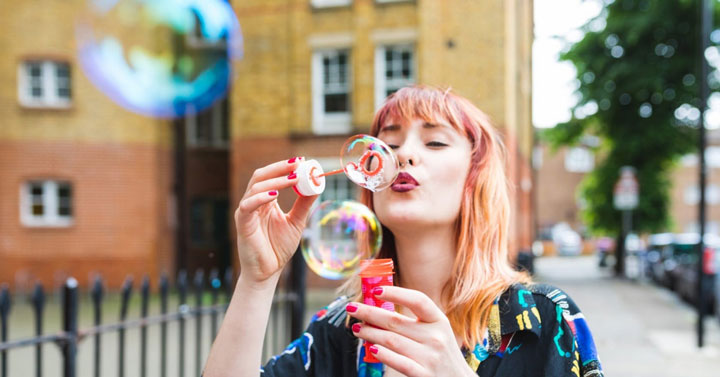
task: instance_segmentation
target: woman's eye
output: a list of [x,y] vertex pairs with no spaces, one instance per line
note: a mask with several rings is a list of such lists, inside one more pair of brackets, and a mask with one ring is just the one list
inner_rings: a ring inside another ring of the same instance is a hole
[[442,147],[449,146],[446,144],[441,142],[435,141],[430,141],[432,142],[428,142],[426,145],[430,147]]
[[388,144],[389,147],[394,150],[394,149],[398,149],[399,147],[398,145],[390,144]]

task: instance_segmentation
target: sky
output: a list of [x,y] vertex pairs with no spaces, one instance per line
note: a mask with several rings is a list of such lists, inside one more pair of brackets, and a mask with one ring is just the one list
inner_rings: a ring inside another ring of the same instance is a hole
[[577,101],[573,95],[575,88],[575,70],[570,62],[558,62],[558,55],[566,44],[560,37],[571,42],[578,42],[583,35],[579,28],[600,13],[602,9],[602,0],[534,0],[534,23],[535,40],[533,46],[533,123],[537,128],[547,128],[570,119],[570,109]]

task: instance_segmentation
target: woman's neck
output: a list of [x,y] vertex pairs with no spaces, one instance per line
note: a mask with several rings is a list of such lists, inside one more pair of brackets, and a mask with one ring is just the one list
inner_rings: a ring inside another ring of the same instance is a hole
[[441,309],[445,308],[446,298],[443,297],[443,289],[451,277],[456,251],[456,240],[454,227],[448,226],[446,227],[429,227],[419,231],[393,233],[401,278],[400,283],[403,287],[420,291],[424,293],[434,301]]

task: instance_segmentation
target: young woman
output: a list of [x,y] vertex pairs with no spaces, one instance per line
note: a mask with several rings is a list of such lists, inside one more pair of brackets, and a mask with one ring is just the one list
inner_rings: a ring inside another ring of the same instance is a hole
[[[396,313],[361,304],[356,280],[345,285],[349,292],[313,318],[305,334],[258,371],[264,335],[274,290],[282,269],[296,250],[314,197],[298,197],[290,213],[283,213],[276,201],[278,190],[295,185],[297,179],[292,173],[300,158],[275,163],[255,171],[235,214],[241,272],[231,303],[206,365],[205,376],[312,376],[319,377],[342,376],[603,376],[592,337],[580,311],[568,296],[555,287],[533,284],[525,274],[514,271],[508,260],[508,235],[510,208],[502,142],[486,115],[465,99],[447,90],[420,86],[401,89],[388,98],[376,115],[370,132],[395,149],[402,172],[390,188],[376,193],[363,191],[361,201],[374,211],[385,229],[380,257],[395,260],[395,286],[373,290],[375,297],[395,303]],[[365,363],[362,343],[366,341],[376,344],[370,350],[381,363]]]

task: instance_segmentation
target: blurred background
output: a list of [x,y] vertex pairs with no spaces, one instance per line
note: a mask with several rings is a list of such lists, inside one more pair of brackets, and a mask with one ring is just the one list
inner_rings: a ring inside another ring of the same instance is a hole
[[[368,132],[374,113],[386,96],[409,84],[449,86],[484,110],[503,134],[508,153],[507,173],[513,185],[510,257],[515,265],[533,273],[536,281],[554,284],[567,291],[585,313],[608,376],[715,376],[720,365],[720,282],[714,278],[720,266],[720,77],[720,30],[712,26],[720,7],[716,0],[230,0],[34,0],[0,2],[0,309],[0,376],[199,375],[239,269],[232,215],[255,168],[296,156],[317,159],[327,171],[340,168],[339,151],[348,136]],[[302,258],[295,258],[278,290],[265,346],[265,358],[278,352],[306,326],[312,315],[333,299],[339,283],[308,273]],[[354,199],[360,188],[341,175],[327,176],[327,187],[320,200]],[[289,209],[296,194],[289,190],[279,193],[280,205]]]

